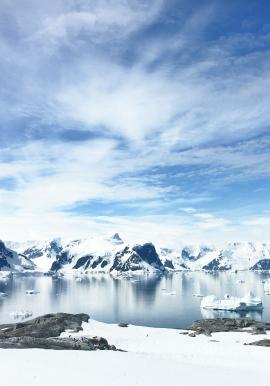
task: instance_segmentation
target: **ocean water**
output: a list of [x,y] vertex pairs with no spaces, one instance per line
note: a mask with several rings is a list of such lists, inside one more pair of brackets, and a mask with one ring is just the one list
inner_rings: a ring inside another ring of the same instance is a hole
[[[221,272],[210,275],[202,272],[189,272],[188,274],[182,273],[169,274],[165,276],[153,275],[135,275],[130,279],[118,279],[106,274],[88,274],[73,276],[64,276],[57,280],[44,276],[14,276],[5,280],[0,278],[0,292],[5,292],[8,296],[0,299],[0,324],[22,320],[16,319],[9,314],[16,310],[31,310],[34,317],[48,313],[62,312],[75,313],[88,313],[92,319],[109,323],[127,323],[154,327],[173,328],[190,326],[196,319],[224,317],[240,317],[249,316],[257,320],[270,322],[270,296],[265,295],[262,281],[270,277],[270,273],[242,272],[236,273]],[[192,294],[215,295],[223,299],[225,293],[232,296],[241,297],[249,291],[262,298],[264,311],[242,312],[214,311],[200,309],[201,298]],[[34,295],[28,295],[24,292],[30,288],[40,292]],[[164,295],[171,292],[176,292],[176,295]],[[239,279],[245,281],[245,283],[239,283]],[[78,276],[82,280],[77,280]]]

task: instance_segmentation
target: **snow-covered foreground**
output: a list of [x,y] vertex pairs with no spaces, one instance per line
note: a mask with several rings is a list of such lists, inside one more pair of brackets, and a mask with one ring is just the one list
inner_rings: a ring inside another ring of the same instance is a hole
[[129,352],[99,351],[88,352],[84,351],[56,351],[32,349],[26,350],[0,350],[1,376],[1,385],[11,385],[19,383],[23,385],[91,385],[131,385],[197,385],[213,385],[226,386],[230,385],[245,386],[257,384],[268,385],[270,377],[269,357],[270,349],[266,347],[245,346],[242,344],[265,338],[266,334],[254,336],[244,332],[213,333],[212,339],[201,334],[195,338],[179,334],[179,330],[131,326],[124,328],[91,320],[90,323],[83,323],[83,331],[75,334],[63,333],[62,337],[71,335],[77,338],[84,336],[101,336],[106,338],[109,343]]

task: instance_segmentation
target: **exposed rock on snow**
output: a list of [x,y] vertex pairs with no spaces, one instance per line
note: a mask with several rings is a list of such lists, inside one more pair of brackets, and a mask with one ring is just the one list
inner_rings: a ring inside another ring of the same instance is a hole
[[13,271],[22,272],[26,270],[35,270],[36,266],[30,259],[23,255],[11,250],[7,248],[6,247],[4,243],[0,240],[0,271]]
[[152,271],[152,272],[156,270],[165,271],[165,269],[157,253],[153,244],[149,243],[146,243],[142,245],[126,246],[123,250],[119,252],[115,255],[113,264],[109,272],[119,271],[123,272],[130,271],[138,271],[143,270]]
[[[49,314],[21,323],[1,325],[0,328],[0,348],[20,349],[33,348],[37,348],[57,350],[83,350],[87,351],[92,350],[105,350],[124,351],[122,350],[117,350],[114,345],[109,345],[106,339],[98,336],[87,338],[83,337],[78,339],[63,337],[59,337],[61,333],[68,329],[72,329],[73,333],[82,330],[82,321],[87,322],[90,317],[86,314],[69,314],[60,313],[56,314]],[[21,313],[25,313],[25,311],[21,311]]]
[[[259,328],[262,330],[270,330],[270,323],[258,322],[248,317],[243,318],[239,318],[233,319],[229,318],[225,318],[207,319],[197,320],[189,327],[185,330],[195,330],[198,334],[206,332],[204,331],[213,332],[217,332],[236,331],[240,330],[244,328],[251,327],[255,330]],[[248,330],[246,331],[252,333],[254,330]]]
[[257,346],[270,347],[270,339],[264,339],[262,340],[261,340],[253,342],[246,344],[248,343],[244,343],[244,345],[250,345]]
[[182,246],[177,249],[171,249],[154,245],[148,242],[140,242],[124,244],[118,233],[109,236],[67,241],[58,238],[39,243],[28,242],[24,243],[8,242],[8,245],[16,249],[16,252],[8,249],[4,245],[0,246],[0,270],[11,271],[40,270],[46,273],[50,270],[57,272],[73,273],[77,270],[91,272],[118,273],[130,270],[141,272],[145,270],[151,272],[155,270],[166,272],[182,270],[202,270],[209,272],[230,270],[234,272],[238,270],[270,270],[270,244],[244,242],[224,244],[221,248],[217,246],[202,246],[198,245],[188,246]]
[[230,269],[230,265],[228,265],[227,257],[226,259],[222,254],[222,252],[220,252],[219,256],[206,265],[205,265],[201,268],[204,270],[216,270],[223,271],[228,270]]
[[[83,321],[86,322],[89,320],[89,315],[85,314],[76,314],[58,313],[56,314],[48,314],[29,320],[20,323],[0,325],[0,343],[3,338],[22,337],[28,337],[41,338],[58,337],[61,333],[67,329],[73,329],[81,327]],[[5,330],[3,331],[3,327]]]
[[270,259],[262,259],[258,261],[254,266],[249,269],[251,270],[270,270]]

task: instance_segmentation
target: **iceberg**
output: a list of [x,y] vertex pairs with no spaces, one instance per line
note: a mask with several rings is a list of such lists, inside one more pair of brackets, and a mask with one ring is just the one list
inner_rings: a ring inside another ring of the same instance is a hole
[[225,300],[221,300],[214,295],[206,296],[208,297],[203,298],[201,304],[201,308],[208,309],[216,310],[235,311],[261,310],[263,309],[262,302],[261,298],[254,296],[250,291],[242,298],[238,298],[230,296],[227,293],[225,296]]
[[241,297],[241,302],[247,303],[246,304],[249,310],[254,310],[263,309],[262,302],[261,298],[259,297],[255,297],[255,296],[252,292],[248,292],[242,299]]
[[230,298],[225,300],[221,300],[214,295],[209,295],[211,296],[204,297],[202,300],[201,304],[201,308],[216,310],[223,310],[234,311],[247,310],[247,308],[246,303],[241,302],[239,298],[231,297]]
[[21,317],[25,318],[29,317],[33,315],[32,311],[24,310],[26,311],[22,310],[20,311],[14,311],[9,314],[12,315],[16,318],[17,317]]

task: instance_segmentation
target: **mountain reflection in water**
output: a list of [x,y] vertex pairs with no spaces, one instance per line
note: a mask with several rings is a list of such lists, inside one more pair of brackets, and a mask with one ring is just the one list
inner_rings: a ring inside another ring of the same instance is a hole
[[[15,276],[5,280],[0,279],[0,291],[9,294],[4,298],[0,298],[0,323],[14,322],[14,317],[8,314],[14,311],[28,310],[33,312],[33,317],[47,313],[63,312],[76,313],[87,313],[94,319],[109,323],[128,323],[138,325],[173,328],[190,326],[196,319],[226,317],[235,318],[248,316],[260,321],[270,322],[270,297],[265,295],[262,280],[269,278],[269,273],[244,272],[236,273],[221,272],[214,275],[206,275],[202,272],[177,273],[164,276],[154,275],[133,275],[133,278],[115,278],[107,274],[94,274],[70,276],[64,276],[58,279],[44,276],[39,277],[29,276]],[[249,291],[262,298],[264,309],[261,313],[257,311],[243,312],[236,312],[205,310],[200,308],[201,298],[192,294],[215,295],[222,299],[226,293],[232,296],[241,297]],[[26,295],[26,290],[34,289],[41,292],[35,295]],[[176,292],[176,295],[161,296],[162,294]],[[243,279],[245,283],[238,282]],[[75,279],[80,276],[80,281]]]

